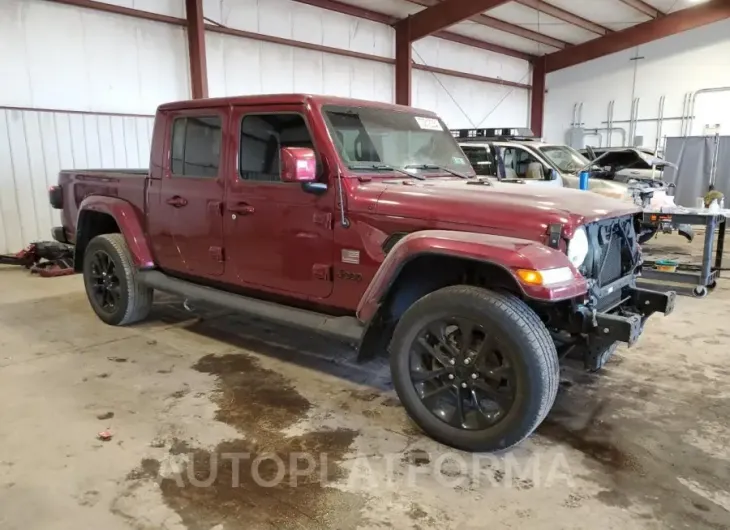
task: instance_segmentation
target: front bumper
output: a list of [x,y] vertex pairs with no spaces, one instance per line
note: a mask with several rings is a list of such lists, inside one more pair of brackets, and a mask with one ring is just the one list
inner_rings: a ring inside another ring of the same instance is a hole
[[631,346],[637,342],[642,333],[646,319],[654,313],[659,312],[667,315],[673,312],[676,294],[672,292],[665,293],[631,286],[622,289],[622,303],[608,311],[602,312],[589,311],[587,314],[584,307],[583,312],[582,330],[585,341],[585,349],[583,349],[583,359],[585,370],[594,371],[601,369],[615,351],[615,343],[623,342]]
[[619,342],[624,342],[631,346],[637,341],[643,331],[645,320],[654,313],[659,312],[668,315],[673,311],[676,297],[676,292],[662,292],[634,287],[629,287],[623,291],[623,302],[611,311],[592,313],[589,319],[584,319],[584,332],[588,334],[590,340],[608,343]]

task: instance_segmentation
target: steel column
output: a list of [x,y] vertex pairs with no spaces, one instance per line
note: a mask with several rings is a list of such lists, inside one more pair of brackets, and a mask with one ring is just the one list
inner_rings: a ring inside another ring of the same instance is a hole
[[208,98],[208,87],[206,53],[205,38],[205,25],[204,21],[202,0],[186,0],[186,10],[187,30],[191,85],[191,94],[193,99]]
[[544,55],[534,61],[532,67],[531,115],[530,118],[530,126],[533,133],[539,137],[543,137],[544,106],[546,74],[546,60]]
[[410,17],[400,22],[395,28],[395,100],[396,104],[405,105],[411,105],[412,56],[410,29]]

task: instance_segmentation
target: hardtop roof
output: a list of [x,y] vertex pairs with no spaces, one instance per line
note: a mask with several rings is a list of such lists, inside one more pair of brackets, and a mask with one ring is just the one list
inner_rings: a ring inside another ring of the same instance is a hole
[[326,105],[379,108],[387,110],[402,112],[432,117],[438,117],[434,112],[407,106],[374,101],[298,93],[291,94],[274,94],[230,96],[215,98],[184,100],[162,104],[158,107],[158,111],[168,111],[225,106],[242,106],[288,104],[312,104],[318,107]]

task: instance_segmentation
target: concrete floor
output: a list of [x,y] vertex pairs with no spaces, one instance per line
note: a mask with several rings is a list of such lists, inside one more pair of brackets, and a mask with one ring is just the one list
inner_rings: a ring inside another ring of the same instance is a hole
[[[567,369],[558,401],[543,427],[515,450],[498,456],[460,454],[430,441],[411,424],[389,388],[387,369],[381,361],[358,367],[350,349],[330,341],[214,310],[185,311],[178,300],[160,297],[149,322],[129,328],[106,327],[90,312],[79,276],[44,280],[10,268],[0,270],[0,453],[0,529],[146,529],[231,530],[338,528],[344,529],[621,528],[730,528],[730,404],[727,309],[730,302],[730,281],[704,299],[682,297],[673,316],[652,318],[638,347],[621,351],[598,377]],[[96,434],[107,429],[114,435],[110,441],[99,441]]]

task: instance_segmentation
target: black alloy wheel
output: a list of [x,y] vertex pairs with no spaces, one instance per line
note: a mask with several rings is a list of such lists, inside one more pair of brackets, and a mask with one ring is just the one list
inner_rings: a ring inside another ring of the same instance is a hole
[[93,238],[85,248],[83,259],[83,271],[85,288],[91,307],[100,319],[109,325],[127,325],[147,318],[153,303],[153,290],[140,282],[137,277],[136,268],[123,235],[119,233],[97,235]]
[[89,277],[91,282],[92,295],[97,303],[99,308],[108,313],[113,314],[119,306],[121,298],[121,287],[115,264],[110,255],[104,250],[99,249],[94,252],[90,265]]
[[469,430],[482,430],[496,425],[508,414],[515,400],[516,376],[506,347],[499,344],[497,338],[485,330],[484,326],[475,321],[465,318],[448,317],[434,320],[423,327],[413,344],[410,354],[410,378],[418,396],[429,411],[442,421],[455,428]]
[[533,309],[515,295],[469,285],[453,285],[431,292],[414,302],[401,316],[395,328],[389,347],[393,385],[408,415],[427,434],[440,443],[466,451],[501,451],[513,446],[531,434],[546,416],[556,397],[559,384],[559,364],[555,345],[548,330]]

